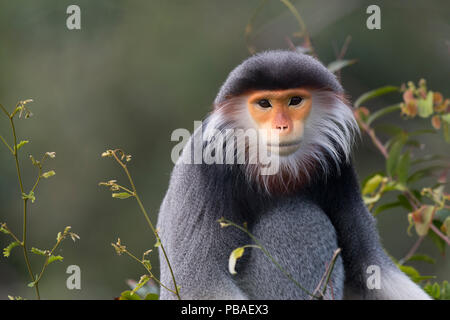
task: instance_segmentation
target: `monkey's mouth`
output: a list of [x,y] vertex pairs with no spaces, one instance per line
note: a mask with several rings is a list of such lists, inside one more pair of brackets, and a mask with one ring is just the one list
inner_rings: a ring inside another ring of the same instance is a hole
[[278,144],[274,144],[268,143],[267,145],[270,150],[279,154],[280,155],[288,155],[293,153],[298,150],[301,144],[301,140],[295,140],[297,141],[283,142],[282,142]]

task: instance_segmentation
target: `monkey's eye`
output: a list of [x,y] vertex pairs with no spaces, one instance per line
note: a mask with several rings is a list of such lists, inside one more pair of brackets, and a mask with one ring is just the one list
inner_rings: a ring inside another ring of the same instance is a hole
[[271,106],[270,102],[266,99],[262,99],[257,102],[260,107],[265,108],[270,108]]
[[303,99],[304,98],[297,96],[295,96],[291,98],[289,104],[291,106],[297,106],[302,103]]

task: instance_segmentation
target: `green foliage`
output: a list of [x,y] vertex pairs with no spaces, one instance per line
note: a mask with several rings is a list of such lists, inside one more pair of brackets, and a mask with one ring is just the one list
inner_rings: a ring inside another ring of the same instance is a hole
[[22,245],[17,241],[13,241],[15,242],[11,242],[8,246],[3,249],[3,253],[4,257],[9,257],[12,249],[16,247]]
[[[360,126],[371,138],[374,144],[385,158],[386,166],[386,171],[372,175],[363,183],[362,192],[365,202],[374,215],[399,207],[405,211],[409,223],[408,234],[413,228],[419,237],[415,245],[399,267],[404,272],[414,281],[418,283],[424,280],[432,278],[432,276],[422,276],[415,268],[402,264],[411,261],[421,261],[435,264],[435,260],[426,255],[413,254],[419,247],[424,237],[430,238],[443,255],[450,242],[450,212],[449,208],[450,196],[445,190],[448,169],[450,168],[450,162],[448,158],[437,155],[428,155],[422,158],[416,157],[416,149],[424,147],[419,138],[425,134],[436,133],[442,128],[444,139],[449,143],[448,130],[448,121],[450,117],[450,99],[444,99],[441,94],[427,89],[426,82],[422,78],[417,86],[411,82],[398,88],[389,86],[374,90],[364,94],[355,101],[355,114]],[[376,126],[392,137],[385,144],[380,140],[372,126],[373,122],[388,114],[398,111],[404,119],[411,119],[417,117],[424,119],[430,119],[431,129],[420,130],[409,132],[398,126],[391,125]],[[371,114],[368,108],[360,105],[374,98],[396,91],[403,93],[403,101],[393,106],[382,108]],[[427,285],[425,289],[431,296],[437,299],[448,299],[448,283],[441,287],[436,283]],[[397,201],[384,202],[385,195],[393,192],[397,193]],[[430,183],[430,179],[434,176],[434,181]]]
[[[118,255],[126,254],[134,260],[141,264],[146,270],[148,275],[142,276],[140,281],[136,287],[136,289],[131,292],[126,291],[121,295],[120,300],[139,300],[141,299],[135,292],[151,279],[157,282],[160,286],[176,295],[178,299],[181,299],[179,292],[179,288],[176,283],[175,276],[173,272],[168,258],[160,238],[158,232],[149,218],[148,214],[138,194],[133,180],[126,164],[131,161],[132,157],[120,149],[104,151],[101,156],[105,158],[112,158],[118,163],[125,173],[128,178],[130,187],[125,187],[117,183],[117,180],[110,180],[106,182],[100,182],[99,185],[108,187],[112,192],[112,198],[125,199],[132,197],[136,200],[156,240],[154,247],[160,248],[171,273],[174,290],[159,281],[152,271],[152,266],[146,256],[152,252],[152,250],[148,250],[144,252],[141,259],[138,258],[129,251],[119,238],[116,243],[112,243],[112,245]],[[150,300],[154,298],[154,296],[146,296],[145,299],[149,298]],[[120,190],[124,192],[115,192]]]
[[[16,128],[14,122],[16,118],[29,118],[32,114],[26,105],[33,100],[29,99],[28,100],[20,101],[12,113],[10,113],[0,104],[0,108],[3,113],[8,119],[10,124],[13,142],[11,144],[4,138],[0,135],[0,139],[13,156],[15,161],[20,190],[21,198],[23,202],[23,240],[21,241],[8,227],[5,222],[0,224],[0,232],[10,236],[14,241],[10,243],[7,247],[3,249],[3,253],[4,257],[9,257],[14,247],[22,247],[25,260],[31,281],[27,286],[35,288],[37,299],[40,299],[39,283],[48,265],[56,261],[62,261],[64,257],[53,254],[63,240],[69,235],[73,240],[79,239],[78,235],[70,231],[71,227],[66,227],[64,231],[58,233],[56,244],[50,250],[43,250],[32,247],[30,252],[37,255],[45,257],[45,261],[39,274],[34,274],[32,266],[29,260],[26,237],[27,231],[26,216],[27,218],[27,205],[28,201],[35,202],[36,198],[35,192],[40,182],[41,178],[47,179],[55,175],[55,171],[52,170],[42,173],[43,166],[46,160],[55,158],[55,152],[45,152],[40,161],[38,161],[30,154],[32,165],[36,167],[38,171],[38,177],[33,186],[28,192],[25,192],[22,178],[21,169],[19,165],[19,152],[25,145],[29,143],[29,140],[23,140],[17,143],[17,139]],[[22,298],[19,297],[7,296],[11,299],[17,300]],[[10,145],[14,146],[12,149]]]
[[444,281],[440,284],[436,282],[434,283],[429,283],[425,285],[424,290],[432,297],[437,300],[450,300],[450,284],[448,281]]

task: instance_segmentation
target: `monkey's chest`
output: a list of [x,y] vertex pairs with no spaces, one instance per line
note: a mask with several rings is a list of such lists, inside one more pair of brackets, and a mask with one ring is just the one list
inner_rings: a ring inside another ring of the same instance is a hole
[[[325,213],[314,203],[306,199],[299,198],[281,201],[260,215],[253,224],[250,231],[261,243],[267,250],[274,260],[279,263],[279,267],[259,249],[252,249],[243,266],[239,280],[243,285],[249,297],[263,299],[307,299],[308,295],[297,285],[299,284],[311,292],[317,288],[331,261],[334,253],[338,246],[335,230]],[[340,257],[336,261],[330,282],[333,289],[333,294],[335,299],[341,298],[343,293],[344,271],[342,261]],[[295,281],[290,280],[286,273],[287,272]]]

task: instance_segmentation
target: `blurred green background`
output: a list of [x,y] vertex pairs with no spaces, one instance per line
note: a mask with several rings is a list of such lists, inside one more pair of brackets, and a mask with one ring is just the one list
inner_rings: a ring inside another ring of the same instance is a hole
[[[32,141],[21,150],[26,189],[31,187],[36,175],[27,154],[37,157],[48,151],[55,151],[58,157],[47,164],[56,170],[56,177],[43,181],[36,193],[37,201],[29,207],[29,240],[31,245],[43,248],[52,247],[57,233],[69,224],[82,238],[76,244],[67,239],[58,253],[64,256],[64,262],[52,263],[40,284],[42,298],[47,299],[111,299],[127,288],[126,279],[138,279],[145,271],[129,258],[116,255],[111,245],[118,237],[137,255],[152,247],[154,239],[134,201],[120,201],[111,198],[110,192],[98,186],[98,182],[115,178],[125,183],[125,178],[114,161],[99,157],[106,148],[121,147],[134,156],[130,168],[141,196],[154,221],[166,189],[172,166],[170,151],[176,143],[169,140],[175,128],[193,129],[193,121],[202,119],[209,110],[216,93],[230,70],[248,55],[244,35],[245,27],[261,0],[216,0],[82,1],[50,1],[0,0],[0,103],[12,110],[17,101],[29,98],[35,99],[29,106],[35,115],[31,119],[17,121],[18,138]],[[342,83],[353,100],[364,92],[387,84],[398,85],[409,80],[427,79],[429,87],[449,97],[450,48],[445,44],[450,38],[450,1],[377,1],[381,8],[382,30],[366,29],[366,9],[373,1],[348,0],[328,1],[293,1],[305,21],[318,54],[325,64],[335,59],[334,47],[340,48],[349,34],[352,38],[346,57],[358,59],[358,63],[343,70]],[[297,30],[296,20],[279,1],[271,0],[254,20],[258,31],[250,40],[258,50],[288,47],[285,38]],[[20,235],[22,206],[13,159],[4,147],[0,146],[0,218]],[[404,211],[391,210],[380,214],[378,221],[383,242],[389,253],[398,258],[404,256],[417,238],[406,235],[408,222]],[[0,257],[0,299],[6,299],[8,294],[34,298],[34,291],[25,285],[29,281],[20,249],[14,249],[11,258]],[[384,161],[365,137],[355,150],[355,162],[361,179],[376,170],[384,170]],[[420,250],[437,259],[437,265],[415,264],[422,273],[437,275],[439,280],[450,279],[450,258],[441,256],[435,246],[427,239]],[[81,266],[82,290],[66,289],[66,267],[72,264]],[[66,29],[66,7],[74,3],[81,7],[81,30]],[[432,135],[426,142],[426,153],[449,154],[450,150],[441,135]],[[416,120],[405,123],[397,114],[383,121],[421,128],[431,128],[428,122]],[[400,96],[394,95],[367,105],[371,110],[400,101]],[[0,116],[0,135],[10,137],[8,121]],[[158,264],[155,250],[151,257],[157,274]],[[7,246],[7,236],[0,236],[0,247]],[[42,260],[33,258],[35,269]]]

